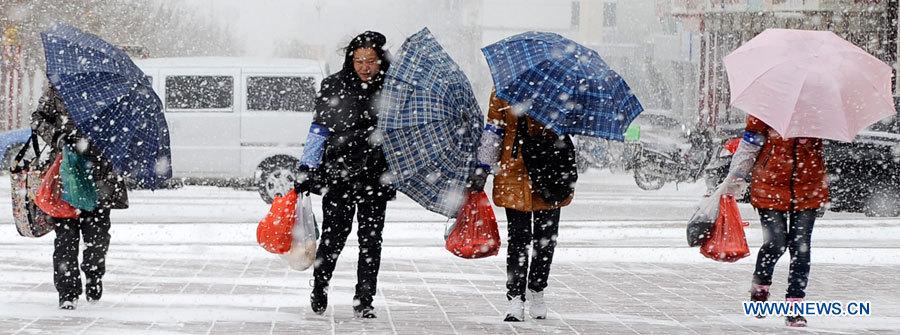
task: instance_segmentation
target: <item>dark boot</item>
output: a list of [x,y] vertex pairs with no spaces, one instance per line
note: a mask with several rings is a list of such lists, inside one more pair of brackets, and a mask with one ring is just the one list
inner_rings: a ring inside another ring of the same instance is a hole
[[[799,315],[792,315],[786,316],[785,320],[785,324],[789,327],[807,327],[807,321],[804,316],[797,314]],[[802,302],[804,300],[801,298],[786,298],[786,302],[792,305],[792,310],[794,304]]]
[[358,295],[354,297],[354,317],[359,318],[371,319],[378,318],[374,312],[373,303],[373,297],[366,295]]
[[786,316],[785,323],[788,327],[806,327],[807,325],[807,321],[804,317],[800,315],[795,315],[797,316]]
[[71,299],[73,298],[60,298],[59,301],[59,309],[66,310],[72,310],[76,309],[77,302],[77,298]]
[[102,282],[101,280],[91,280],[89,279],[85,287],[85,293],[87,301],[91,303],[95,303],[101,299],[103,291]]
[[321,315],[326,311],[328,303],[327,296],[328,292],[328,287],[324,285],[314,285],[310,298],[311,308],[316,314]]
[[374,312],[374,308],[370,305],[365,305],[359,304],[361,305],[354,306],[354,315],[356,318],[369,319],[374,319],[378,317]]

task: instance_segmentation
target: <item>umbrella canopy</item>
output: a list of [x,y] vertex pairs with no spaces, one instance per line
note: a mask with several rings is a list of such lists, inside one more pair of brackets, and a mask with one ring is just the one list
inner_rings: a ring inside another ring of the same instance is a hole
[[391,180],[395,187],[426,208],[449,217],[455,217],[464,197],[467,179],[475,164],[475,152],[480,140],[484,117],[478,105],[467,77],[426,28],[405,40],[387,73],[379,112],[378,127],[383,137],[383,147],[389,167]]
[[504,39],[481,49],[488,62],[495,86],[496,96],[517,107],[558,134],[584,135],[622,141],[627,127],[644,109],[625,81],[603,61],[597,52],[554,33],[538,32],[527,32]]
[[86,33],[65,24],[58,24],[41,34],[45,52],[47,76],[51,83],[59,92],[76,127],[91,140],[91,144],[99,148],[103,158],[109,161],[113,168],[124,176],[133,179],[141,186],[154,188],[171,176],[169,134],[160,99],[152,89],[148,78],[123,51],[92,34]]
[[724,64],[727,70],[731,94],[731,104],[760,119],[785,138],[806,137],[852,141],[858,132],[881,119],[896,114],[891,91],[891,67],[853,44],[828,31],[814,31],[779,29],[767,29],[724,58]]

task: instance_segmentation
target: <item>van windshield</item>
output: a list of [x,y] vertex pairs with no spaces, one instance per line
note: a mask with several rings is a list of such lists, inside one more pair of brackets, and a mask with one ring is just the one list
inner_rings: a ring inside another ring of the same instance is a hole
[[311,77],[291,76],[250,76],[247,83],[247,111],[275,111],[298,112],[314,112],[315,86],[315,79]]

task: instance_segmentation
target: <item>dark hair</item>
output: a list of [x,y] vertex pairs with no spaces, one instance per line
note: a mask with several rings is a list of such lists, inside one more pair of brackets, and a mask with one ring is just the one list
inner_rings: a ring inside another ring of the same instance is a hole
[[343,65],[344,70],[353,70],[353,52],[358,49],[363,48],[372,48],[375,52],[381,62],[381,71],[385,74],[390,64],[388,53],[384,48],[386,43],[386,39],[384,35],[380,33],[372,31],[366,31],[351,40],[347,47],[344,48],[345,58]]

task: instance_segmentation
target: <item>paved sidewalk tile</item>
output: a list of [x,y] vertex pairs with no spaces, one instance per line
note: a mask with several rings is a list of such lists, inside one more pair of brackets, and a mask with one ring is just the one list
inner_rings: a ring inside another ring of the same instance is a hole
[[[275,257],[222,256],[207,248],[205,253],[156,253],[158,246],[133,246],[112,251],[103,300],[97,304],[80,303],[76,311],[57,311],[49,260],[2,258],[0,289],[0,333],[89,333],[280,334],[424,334],[525,334],[548,333],[571,334],[753,334],[794,333],[779,318],[757,319],[744,316],[740,304],[746,297],[752,265],[748,261],[731,264],[704,263],[684,264],[561,261],[554,264],[546,297],[551,309],[548,319],[511,323],[501,322],[506,309],[505,286],[505,264],[501,256],[474,261],[447,257],[436,259],[384,259],[375,303],[378,320],[354,320],[351,306],[355,279],[355,259],[347,256],[340,261],[330,292],[330,306],[323,316],[313,314],[309,307],[309,272],[290,271]],[[808,300],[864,300],[872,303],[873,317],[810,317],[810,327],[801,333],[896,334],[900,329],[900,268],[893,266],[831,265],[813,264]],[[772,298],[779,299],[785,287],[787,266],[778,265]]]

